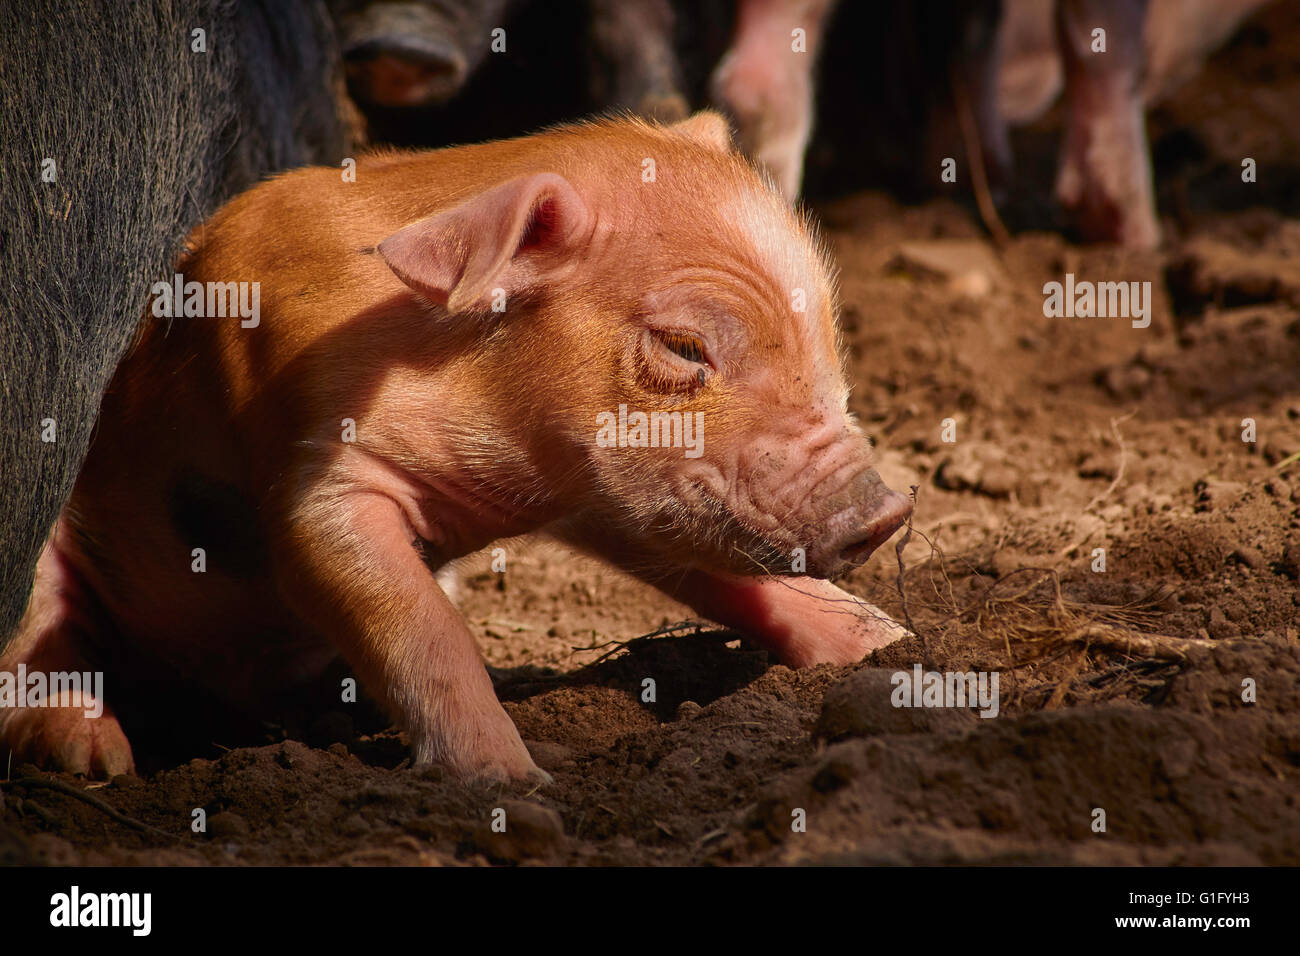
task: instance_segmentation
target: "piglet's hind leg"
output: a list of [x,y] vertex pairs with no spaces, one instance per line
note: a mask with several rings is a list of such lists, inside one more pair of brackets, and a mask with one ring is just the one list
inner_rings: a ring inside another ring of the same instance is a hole
[[[14,639],[0,661],[0,674],[15,696],[12,700],[0,695],[0,767],[29,762],[48,769],[101,778],[135,771],[131,746],[115,714],[96,693],[103,693],[102,666],[95,663],[94,639],[106,625],[89,588],[60,551],[60,539],[67,533],[60,521],[39,560],[32,597]],[[52,691],[41,706],[35,706],[29,690],[40,685]],[[59,683],[74,677],[79,694],[66,683],[51,684],[57,677]],[[20,673],[27,677],[26,686],[17,686]],[[31,682],[34,675],[40,675],[41,685]],[[18,706],[18,695],[22,695],[24,706]]]

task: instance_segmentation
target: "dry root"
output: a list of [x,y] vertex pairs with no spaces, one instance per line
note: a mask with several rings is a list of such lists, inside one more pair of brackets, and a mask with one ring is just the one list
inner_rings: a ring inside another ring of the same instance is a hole
[[[1057,572],[1049,569],[1023,568],[1003,577],[981,597],[980,601],[959,616],[972,617],[980,640],[1004,651],[1014,667],[1056,656],[1075,648],[1123,654],[1136,657],[1182,662],[1193,649],[1214,647],[1216,642],[1146,632],[1140,628],[1151,619],[1152,597],[1124,606],[1093,605],[1070,601],[1062,596]],[[1047,596],[1039,596],[1047,588]]]

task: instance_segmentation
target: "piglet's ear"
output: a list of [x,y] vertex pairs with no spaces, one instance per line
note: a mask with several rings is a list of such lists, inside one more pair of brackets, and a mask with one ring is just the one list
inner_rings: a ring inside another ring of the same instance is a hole
[[501,288],[509,295],[542,283],[548,271],[566,262],[591,233],[592,217],[583,201],[566,180],[557,174],[543,173],[514,179],[470,198],[459,205],[399,230],[379,243],[378,250],[392,271],[407,285],[452,313],[489,301],[494,289]]
[[730,130],[727,120],[719,113],[709,110],[703,110],[668,127],[672,131],[714,151],[726,153],[732,151],[733,147]]

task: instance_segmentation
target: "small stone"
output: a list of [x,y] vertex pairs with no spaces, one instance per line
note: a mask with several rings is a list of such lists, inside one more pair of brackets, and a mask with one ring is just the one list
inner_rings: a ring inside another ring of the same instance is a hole
[[1257,570],[1265,567],[1266,561],[1262,553],[1255,548],[1248,546],[1240,546],[1231,553],[1230,558],[1246,567]]
[[1017,474],[1011,468],[995,465],[988,468],[984,473],[979,489],[983,493],[996,498],[1004,498],[1009,497],[1017,481]]
[[250,833],[248,824],[242,817],[233,812],[225,811],[209,816],[207,823],[207,834],[214,839],[227,840],[247,837]]
[[1241,499],[1245,493],[1246,487],[1244,483],[1214,479],[1205,479],[1197,482],[1194,488],[1197,495],[1196,504],[1196,511],[1207,511],[1220,510]]
[[678,706],[676,714],[678,720],[691,720],[699,716],[703,711],[703,707],[696,702],[691,700],[687,700],[681,702]]
[[525,741],[526,746],[533,759],[540,768],[549,771],[574,765],[573,754],[569,748],[561,744],[550,741]]
[[1012,793],[1005,791],[996,791],[987,795],[976,798],[975,812],[982,826],[991,830],[1005,830],[1015,828],[1024,815],[1020,803]]
[[1117,503],[1107,506],[1098,513],[1104,525],[1110,524],[1120,521],[1126,513],[1126,508],[1122,505]]
[[564,843],[563,819],[553,810],[525,800],[506,800],[499,805],[505,814],[505,832],[494,832],[489,822],[482,827],[476,841],[480,849],[493,858],[513,862],[548,856]]
[[1228,619],[1223,610],[1215,606],[1210,612],[1207,627],[1210,637],[1216,640],[1227,640],[1240,636],[1240,629]]
[[938,487],[956,491],[977,491],[993,497],[1008,497],[1018,478],[1017,472],[1006,462],[1005,452],[991,442],[972,441],[957,444],[936,470],[933,481]]
[[1121,366],[1115,366],[1106,370],[1101,378],[1101,384],[1112,397],[1123,398],[1141,394],[1152,381],[1152,372],[1144,366],[1136,364]]
[[1300,579],[1300,538],[1288,542],[1284,549],[1280,563],[1280,568],[1287,577],[1293,580]]

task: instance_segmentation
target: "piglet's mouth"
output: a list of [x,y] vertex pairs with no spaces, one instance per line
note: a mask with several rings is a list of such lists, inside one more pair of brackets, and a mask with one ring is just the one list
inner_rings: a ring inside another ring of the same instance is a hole
[[839,542],[828,549],[828,577],[838,576],[861,565],[881,546],[891,538],[912,514],[913,507],[911,499],[893,490],[885,492],[873,506],[868,519]]

